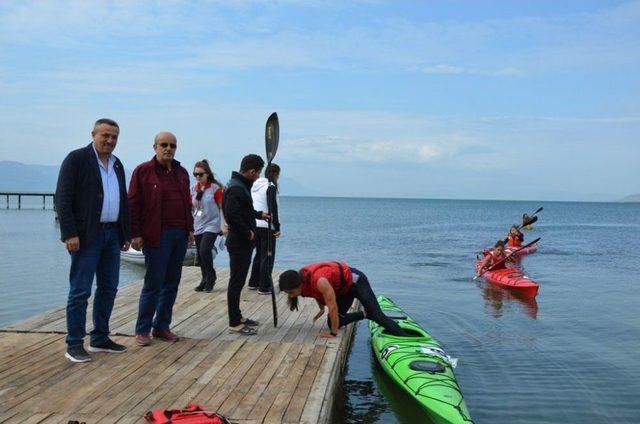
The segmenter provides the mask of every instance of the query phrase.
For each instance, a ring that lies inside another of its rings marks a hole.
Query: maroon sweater
[[[168,174],[155,157],[149,161],[143,163],[136,167],[131,178],[128,195],[131,218],[131,232],[132,238],[141,237],[146,245],[159,246],[162,229],[170,228],[184,228],[188,231],[193,232],[193,218],[191,214],[191,199],[188,172],[175,159],[172,164],[172,169]]]

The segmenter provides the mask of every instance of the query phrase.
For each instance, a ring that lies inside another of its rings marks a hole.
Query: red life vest
[[[522,238],[518,235],[509,234],[508,237],[508,243],[507,243],[509,247],[520,247],[522,244]]]
[[[492,249],[488,254],[490,256],[490,260],[488,266],[490,268],[501,261],[503,262],[491,269],[493,270],[502,269],[506,268],[506,261],[502,260],[506,257],[506,255],[500,256],[501,257],[496,256]]]
[[[145,420],[150,423],[157,424],[229,424],[229,421],[224,417],[214,412],[208,411],[202,406],[195,404],[189,404],[184,410],[161,410],[161,409],[150,411],[144,416]]]
[[[318,280],[323,277],[327,279],[333,288],[337,296],[346,294],[352,286],[352,276],[350,268],[345,262],[318,262],[306,266],[299,270],[302,279],[301,294],[304,297],[312,297],[317,300],[320,304],[325,304],[324,297],[317,287]]]

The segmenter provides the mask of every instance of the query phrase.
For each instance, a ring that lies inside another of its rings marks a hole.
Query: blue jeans
[[[146,273],[140,298],[138,316],[136,324],[136,334],[148,334],[152,327],[157,330],[169,330],[172,318],[172,311],[181,277],[182,266],[188,244],[188,232],[184,229],[166,229],[162,231],[159,246],[144,246],[143,250],[145,257]]]
[[[97,285],[94,298],[93,309],[93,322],[94,328],[91,334],[91,344],[98,344],[107,340],[109,333],[109,321],[118,287],[120,264],[120,250],[121,244],[118,231],[115,227],[108,229],[101,229],[94,240],[86,246],[82,246],[77,252],[70,252],[71,259],[70,276],[70,287],[66,311],[67,321],[67,333],[66,342],[68,346],[81,345],[86,334],[86,313],[88,301],[92,291],[92,285],[95,275]]]

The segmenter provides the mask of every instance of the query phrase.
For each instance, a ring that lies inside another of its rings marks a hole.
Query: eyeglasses
[[[171,147],[171,149],[176,149],[178,144],[172,143],[162,142],[164,143],[159,143],[157,144],[163,148]]]
[[[195,172],[193,173],[194,177],[198,178],[204,176],[205,174],[206,173],[201,173]]]

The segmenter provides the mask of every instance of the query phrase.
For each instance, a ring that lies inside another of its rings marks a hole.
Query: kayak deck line
[[[257,335],[247,336],[228,333],[226,290],[229,269],[217,269],[218,280],[211,294],[192,290],[200,281],[200,268],[184,267],[174,310],[172,328],[182,339],[176,343],[155,342],[149,347],[138,347],[133,339],[142,280],[119,288],[110,323],[112,339],[128,347],[123,354],[93,353],[91,363],[73,364],[65,359],[66,307],[58,307],[0,329],[0,416],[0,422],[16,423],[29,422],[55,423],[76,420],[91,423],[125,423],[142,422],[143,415],[149,410],[182,408],[192,401],[224,415],[232,422],[242,424],[270,422],[305,423],[331,423],[334,404],[356,326],[349,325],[334,339],[317,338],[318,331],[324,330],[325,320],[311,321],[318,307],[313,299],[299,298],[299,311],[288,311],[285,294],[278,294],[279,327],[273,328],[271,298],[244,289],[241,296],[241,307],[244,315],[260,322]],[[92,303],[89,299],[87,330],[91,330]],[[276,280],[280,272],[273,272]]]

